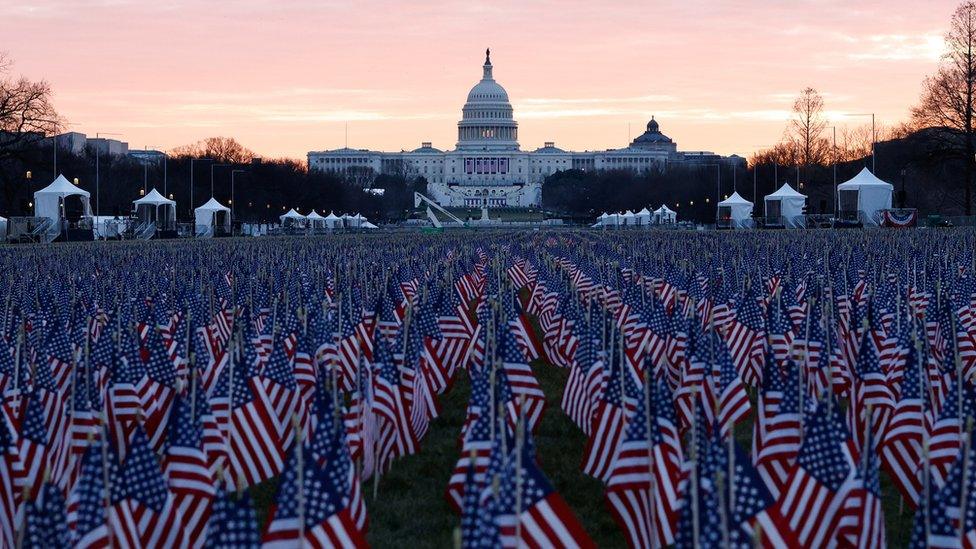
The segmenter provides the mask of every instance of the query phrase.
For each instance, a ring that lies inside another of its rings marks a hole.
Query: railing
[[[8,221],[7,239],[12,242],[48,242],[47,237],[48,233],[58,228],[53,219],[42,217],[10,217]],[[57,236],[58,232],[55,232],[51,240]]]
[[[212,225],[195,225],[194,236],[198,238],[210,238],[214,236],[213,227]]]
[[[156,226],[155,222],[146,222],[137,227],[134,232],[134,238],[141,240],[146,240],[150,239],[155,236],[156,230]]]

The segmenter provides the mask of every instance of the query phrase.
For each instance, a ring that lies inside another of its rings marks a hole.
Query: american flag
[[[181,527],[184,520],[174,502],[156,458],[141,427],[136,427],[130,443],[129,450],[120,468],[118,480],[111,485],[111,514],[110,525],[112,538],[121,545],[151,547],[163,546],[169,547],[186,545],[186,533]]]
[[[582,467],[582,472],[606,482],[609,477],[612,463],[619,444],[623,437],[626,420],[624,379],[629,377],[623,370],[620,352],[615,352],[611,343],[610,360],[604,365],[606,382],[603,393],[593,412],[590,435],[584,455]]]
[[[395,456],[410,455],[418,451],[419,443],[413,431],[402,389],[400,373],[388,346],[384,340],[377,338],[375,342],[374,362],[372,366],[375,374],[372,379],[373,383],[373,410],[392,427],[387,436],[392,440],[377,441],[380,447],[393,446]]]
[[[764,317],[757,298],[751,291],[747,291],[743,297],[729,328],[726,337],[733,362],[740,376],[744,382],[753,385],[757,384],[760,378],[766,334]]]
[[[280,473],[284,463],[284,446],[279,433],[283,432],[283,427],[279,425],[275,410],[261,382],[251,375],[245,364],[235,364],[233,370],[229,368],[223,373],[215,386],[213,395],[210,399],[210,405],[227,442],[228,454],[228,486],[244,488],[264,481]]]
[[[22,541],[25,547],[68,547],[70,543],[70,535],[67,524],[65,499],[59,487],[48,482],[40,490],[36,499],[25,503],[24,508],[25,537]]]
[[[12,470],[13,460],[8,459],[13,442],[13,438],[4,419],[0,418],[0,545],[15,546],[16,542],[15,537],[15,518],[16,514],[14,486],[14,471]]]
[[[463,511],[467,495],[466,490],[472,488],[476,491],[484,484],[486,472],[489,464],[492,444],[491,433],[492,422],[495,421],[489,410],[484,410],[472,423],[470,428],[465,433],[460,455],[449,481],[445,496],[450,504],[458,511]],[[468,475],[472,475],[473,485],[468,480]]]
[[[511,330],[506,330],[504,326],[499,326],[501,340],[499,346],[501,365],[504,375],[513,394],[513,404],[519,408],[517,412],[513,414],[514,419],[524,414],[527,426],[530,430],[534,430],[544,411],[546,405],[545,396],[532,370],[519,350]]]
[[[606,483],[606,498],[620,527],[624,532],[630,547],[654,547],[672,544],[678,515],[678,487],[681,471],[672,447],[667,445],[657,424],[657,415],[653,405],[653,401],[649,395],[645,398],[639,398],[633,413],[627,424],[624,437],[617,449]]]
[[[800,402],[799,380],[796,367],[792,367],[784,380],[777,365],[768,363],[763,378],[763,389],[760,397],[753,443],[755,464],[757,471],[774,497],[778,497],[785,487],[797,458],[801,442],[802,420]]]
[[[238,495],[220,490],[215,495],[207,528],[207,534],[205,545],[207,549],[258,549],[261,545],[261,537],[258,523],[249,494],[245,491]]]
[[[104,440],[98,440],[87,448],[82,458],[79,475],[68,501],[68,523],[72,533],[72,540],[75,547],[93,548],[110,546],[110,533],[107,525],[108,515],[105,503],[105,480],[107,476],[111,485],[118,481],[118,466],[114,452],[105,446]]]
[[[934,421],[928,393],[917,357],[918,353],[913,349],[909,353],[900,384],[900,395],[895,403],[892,415],[880,445],[880,455],[881,463],[907,503],[913,508],[917,507],[923,487],[920,472],[923,461],[923,443],[927,429]]]
[[[538,467],[529,442],[524,442],[521,449],[522,454],[520,459],[513,460],[515,487],[520,496],[515,507],[518,537],[516,542],[517,546],[579,548],[596,547],[570,508]],[[528,438],[530,434],[526,431],[524,436]]]
[[[202,444],[202,431],[200,423],[192,414],[191,403],[188,398],[177,397],[173,404],[168,423],[167,447],[163,460],[163,466],[169,489],[173,493],[174,503],[184,521],[182,526],[194,546],[201,546],[206,537],[206,528],[215,492],[215,480],[211,472]]]
[[[337,479],[335,473],[319,466],[307,446],[296,444],[296,449],[281,477],[273,516],[263,537],[263,547],[268,549],[281,548],[291,548],[297,546],[346,548],[367,547],[362,533],[355,523],[342,479]]]
[[[882,508],[882,501],[879,474],[879,455],[870,449],[874,447],[871,431],[869,429],[864,447],[867,449],[858,460],[857,473],[852,489],[848,492],[837,530],[838,541],[846,546],[868,549],[881,549],[886,547],[884,514]]]
[[[745,419],[751,410],[748,395],[723,341],[714,335],[711,344],[713,356],[716,362],[713,366],[713,375],[709,377],[709,383],[705,384],[706,395],[716,412],[715,422],[722,437],[728,436],[735,424]]]
[[[852,488],[855,472],[850,451],[850,441],[843,423],[838,416],[838,404],[823,400],[804,424],[804,436],[795,468],[778,500],[778,508],[798,542],[808,547],[823,547],[833,539],[848,494]]]

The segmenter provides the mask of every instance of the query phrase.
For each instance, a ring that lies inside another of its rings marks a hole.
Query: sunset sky
[[[0,48],[14,60],[13,72],[52,83],[56,106],[75,132],[115,132],[133,148],[167,149],[213,135],[232,136],[261,155],[303,158],[308,151],[342,147],[346,125],[350,147],[397,151],[431,140],[438,148],[453,148],[457,122],[468,90],[480,79],[485,47],[491,47],[495,79],[506,88],[514,105],[522,149],[533,149],[550,140],[563,148],[578,150],[620,147],[641,132],[652,113],[682,150],[709,150],[746,155],[781,138],[794,96],[808,84],[822,91],[832,123],[853,126],[871,122],[845,113],[876,113],[880,122],[892,124],[905,119],[926,75],[935,70],[942,50],[942,36],[957,0],[791,0],[580,2],[573,0],[481,1],[211,0],[3,0],[0,4]]]

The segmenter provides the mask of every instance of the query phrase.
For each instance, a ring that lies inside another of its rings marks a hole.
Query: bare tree
[[[244,146],[233,138],[221,137],[210,137],[195,143],[174,148],[171,152],[172,156],[179,157],[201,157],[210,158],[218,162],[238,164],[248,163],[256,156],[254,152]]]
[[[24,165],[29,154],[35,151],[46,135],[56,133],[62,124],[52,104],[50,85],[44,81],[31,81],[24,77],[16,78],[9,76],[12,61],[0,51],[0,193],[8,213],[13,210],[16,197],[23,192]]]
[[[796,142],[800,157],[800,161],[806,173],[811,165],[821,163],[825,156],[828,149],[828,142],[822,137],[827,124],[823,116],[824,100],[817,90],[811,87],[807,87],[802,91],[794,103],[793,110],[794,115],[788,130],[790,137]]]
[[[47,134],[54,133],[60,128],[60,120],[51,102],[51,90],[49,84],[44,81],[34,82],[22,77],[15,79],[7,76],[12,63],[7,56],[0,52],[0,160],[19,157],[27,150],[37,145]]]
[[[937,72],[925,80],[923,93],[918,105],[912,109],[912,116],[917,125],[938,129],[932,134],[939,140],[944,156],[962,160],[965,167],[964,208],[966,215],[972,215],[972,192],[974,171],[976,167],[974,156],[974,102],[976,98],[976,2],[968,1],[958,7],[951,18],[949,28],[945,35],[946,53]]]

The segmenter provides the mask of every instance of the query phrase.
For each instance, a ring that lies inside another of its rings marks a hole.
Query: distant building
[[[100,138],[88,138],[85,133],[75,132],[68,132],[52,137],[46,137],[41,143],[42,146],[50,146],[53,140],[56,140],[59,151],[64,151],[79,155],[91,150],[93,154],[97,154],[101,156],[122,156],[128,153],[128,143],[116,139]]]
[[[462,118],[458,123],[458,140],[453,150],[443,151],[424,141],[418,149],[393,153],[349,148],[308,152],[309,171],[339,172],[361,179],[366,186],[375,174],[401,174],[408,177],[424,177],[428,183],[428,192],[440,205],[462,207],[528,207],[541,205],[541,186],[546,177],[556,172],[571,169],[588,170],[613,170],[622,169],[638,171],[661,170],[670,165],[719,163],[728,165],[745,164],[745,160],[735,155],[728,157],[709,152],[679,152],[673,140],[662,133],[658,122],[652,117],[644,132],[623,149],[577,152],[562,150],[549,141],[534,151],[521,151],[518,141],[518,125],[506,90],[494,80],[490,52],[486,52],[482,78],[470,91],[462,110]]]
[[[165,152],[157,150],[147,149],[133,149],[128,151],[128,156],[142,163],[155,164],[162,163],[164,158],[167,156]]]
[[[88,147],[100,156],[123,156],[128,154],[129,150],[128,143],[119,140],[104,138],[89,138],[87,141]]]

